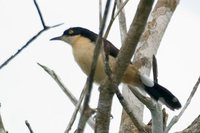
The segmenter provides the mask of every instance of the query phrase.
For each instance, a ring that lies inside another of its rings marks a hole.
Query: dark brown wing
[[[104,49],[106,58],[108,61],[109,55],[114,57],[115,58],[116,58],[119,52],[119,49],[116,47],[109,41],[105,39],[103,40],[104,42]],[[131,64],[132,64],[131,60],[130,63]]]
[[[107,40],[104,40],[104,49],[106,56],[110,55],[114,57],[115,58],[116,58],[119,52],[119,49],[115,47],[112,43]]]

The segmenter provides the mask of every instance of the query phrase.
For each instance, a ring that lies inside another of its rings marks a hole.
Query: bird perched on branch
[[[53,40],[61,40],[71,45],[73,51],[73,55],[77,63],[85,74],[87,75],[89,74],[92,62],[95,45],[98,35],[95,33],[87,29],[79,27],[73,27],[64,31],[63,35],[50,39]],[[130,63],[127,68],[122,78],[122,82],[131,86],[135,86],[141,88],[143,88],[154,100],[159,101],[160,101],[172,110],[181,108],[181,105],[178,99],[168,90],[162,86],[150,80],[147,76],[140,74],[140,73],[133,64]],[[105,39],[103,39],[104,46],[104,50],[109,56],[109,65],[111,69],[112,70],[116,61],[116,57],[117,57],[119,51],[112,43]],[[100,83],[106,76],[106,74],[104,68],[104,62],[103,60],[104,56],[101,52],[98,58],[95,74],[94,76],[94,80],[96,83]]]

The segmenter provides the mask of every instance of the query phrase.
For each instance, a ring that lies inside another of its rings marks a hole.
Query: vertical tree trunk
[[[145,74],[148,75],[150,74],[152,57],[154,54],[155,56],[160,45],[161,40],[167,27],[170,20],[179,2],[179,0],[158,0],[152,12],[149,17],[147,25],[143,34],[141,37],[135,53],[133,62],[136,63],[140,62],[141,63],[146,62],[139,68],[141,72]],[[131,104],[132,109],[137,117],[139,118],[137,119],[143,121],[143,113],[144,107],[142,103],[134,96],[126,86],[124,86],[122,92],[124,97],[129,104]],[[120,129],[120,133],[134,133],[138,132],[134,125],[127,114],[123,110],[122,115]]]

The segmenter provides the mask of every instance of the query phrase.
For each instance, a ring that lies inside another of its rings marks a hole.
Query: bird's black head
[[[95,42],[98,36],[97,34],[87,29],[80,27],[72,27],[64,31],[63,36],[71,36],[80,35],[89,39],[93,42]]]

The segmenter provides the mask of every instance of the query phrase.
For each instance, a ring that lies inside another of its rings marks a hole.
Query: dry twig
[[[65,132],[69,132],[75,120],[76,116],[79,110],[79,112],[82,112],[83,109],[82,108],[80,105],[81,102],[83,97],[85,96],[85,90],[84,88],[82,92],[81,93],[81,97],[80,95],[79,101],[76,99],[67,87],[65,87],[65,86],[61,81],[58,75],[52,70],[45,66],[38,63],[38,65],[44,69],[55,81],[60,87],[62,90],[67,96],[74,105],[75,106],[76,106],[75,110],[69,123]],[[89,117],[88,123],[93,130],[94,128],[95,123],[93,119]],[[94,111],[94,110],[90,108],[88,109],[89,111],[87,112],[91,112],[91,113],[90,117]]]
[[[63,23],[52,26],[46,26],[41,12],[39,7],[36,1],[37,0],[34,0],[34,3],[39,15],[41,22],[43,26],[43,29],[41,30],[35,35],[26,42],[26,44],[25,44],[20,48],[12,55],[0,65],[0,69],[2,69],[4,67],[19,54],[27,47],[36,39],[37,39],[38,36],[39,38],[39,34],[40,35],[45,31],[50,30],[48,29],[52,28],[62,25]]]
[[[34,133],[29,122],[26,120],[25,123],[28,128],[30,132],[30,133]]]
[[[6,133],[6,131],[4,127],[4,126],[1,115],[0,113],[0,133]],[[0,106],[1,108],[1,103]]]
[[[83,122],[85,119],[84,113],[87,112],[87,109],[89,105],[88,104],[90,99],[92,87],[93,79],[96,68],[97,62],[98,57],[101,49],[102,43],[102,38],[105,26],[110,5],[110,0],[107,0],[107,2],[105,8],[104,14],[101,22],[100,29],[97,40],[96,41],[96,46],[95,46],[93,59],[90,72],[87,79],[86,84],[87,85],[85,85],[87,89],[85,98],[83,105],[83,110],[81,116],[79,120],[78,128],[77,129],[77,133],[79,133],[83,132],[85,125],[83,125]]]
[[[125,100],[119,90],[117,86],[114,86],[115,90],[115,95],[116,93],[117,97],[121,104],[123,108],[129,116],[130,118],[137,128],[139,132],[143,132],[145,133],[150,131],[150,127],[149,129],[148,126],[147,126],[142,122],[137,119],[134,114]]]
[[[117,86],[120,82],[123,74],[126,69],[126,68],[130,62],[130,58],[131,58],[135,50],[137,44],[146,24],[147,19],[151,10],[153,4],[152,0],[151,1],[141,0],[135,17],[131,25],[128,33],[120,51],[118,55],[116,64],[113,71],[113,81]],[[96,120],[97,131],[101,132],[108,132],[109,128],[109,119],[110,111],[112,103],[112,89],[109,87],[112,87],[109,82],[108,78],[100,87],[101,92],[99,98],[98,106],[98,110]]]
[[[200,83],[200,77],[199,77],[190,94],[185,104],[179,114],[173,117],[170,122],[166,128],[164,133],[168,133],[172,126],[177,123],[180,118],[183,114],[189,105],[194,95],[197,90]]]
[[[121,14],[125,6],[128,2],[130,0],[127,0],[121,4],[118,8],[117,13],[115,13],[116,7],[118,2],[117,1],[119,0],[115,0],[115,3],[114,4],[112,13],[111,18],[106,31],[104,37],[105,38],[107,38],[108,35],[113,23],[117,17],[117,16]]]

